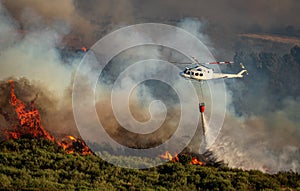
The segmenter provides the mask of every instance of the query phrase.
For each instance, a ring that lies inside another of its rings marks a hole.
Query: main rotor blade
[[[170,63],[177,64],[195,64],[191,62],[179,62],[173,61],[169,61]]]
[[[241,62],[240,64],[242,69],[245,69],[245,67]]]
[[[224,61],[222,62],[210,62],[205,64],[232,64],[235,62],[231,61]]]

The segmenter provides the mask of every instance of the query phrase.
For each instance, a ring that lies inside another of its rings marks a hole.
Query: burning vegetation
[[[48,139],[52,141],[55,141],[54,137],[51,136],[43,127],[41,123],[40,115],[38,109],[36,109],[34,104],[34,100],[28,105],[27,105],[17,98],[16,94],[15,93],[15,88],[14,83],[11,79],[7,82],[11,85],[10,93],[11,95],[10,104],[14,109],[17,116],[17,120],[12,120],[10,119],[9,121],[13,122],[11,128],[12,129],[6,130],[5,129],[4,134],[6,138],[7,139],[18,139],[22,136],[26,135],[30,135],[33,137],[40,138],[44,138]]]
[[[165,151],[167,152],[163,155],[160,155],[160,157],[164,159],[168,159],[169,161],[176,162],[180,162],[180,158],[178,154],[175,154],[173,157],[172,155],[169,151]],[[192,156],[192,158],[190,162],[190,164],[199,165],[204,166],[205,164],[205,162],[200,161],[196,156]]]
[[[41,122],[41,117],[39,111],[35,105],[35,101],[37,97],[29,103],[26,103],[17,98],[15,91],[15,85],[13,80],[7,80],[10,85],[10,98],[9,102],[10,106],[15,110],[15,114],[7,113],[0,109],[0,113],[4,116],[5,120],[10,123],[10,128],[1,128],[5,139],[17,139],[25,137],[34,138],[42,138],[47,139],[54,142],[60,146],[68,153],[72,153],[76,152],[85,155],[92,154],[92,152],[83,140],[70,135],[64,137],[60,140],[53,137],[50,133],[46,131]]]
[[[216,157],[214,156],[213,152],[209,151],[209,150],[202,154],[192,153],[184,150],[182,153],[173,155],[168,151],[164,152],[166,153],[159,156],[162,157],[160,158],[169,160],[171,162],[179,162],[185,164],[190,164],[204,166],[211,166],[218,167],[225,166],[224,162],[222,161],[218,161]]]
[[[10,87],[8,98],[8,106],[10,110],[0,108],[0,113],[8,123],[8,127],[5,128],[0,126],[1,132],[5,140],[16,140],[22,138],[30,138],[45,139],[50,141],[54,143],[63,148],[64,151],[69,154],[72,153],[79,153],[83,155],[89,155],[94,153],[91,150],[82,139],[71,135],[63,136],[54,136],[49,133],[42,124],[41,119],[41,115],[38,108],[36,107],[35,103],[39,95],[36,95],[34,99],[30,101],[23,101],[16,96],[15,87],[15,82],[12,80],[8,80],[6,84]],[[173,155],[168,151],[164,154],[160,155],[160,158],[170,160],[168,161],[175,162],[204,166],[220,166],[224,165],[223,162],[218,162],[216,158],[212,157],[213,153],[209,151],[203,154],[197,154],[186,151],[181,152],[183,153]]]

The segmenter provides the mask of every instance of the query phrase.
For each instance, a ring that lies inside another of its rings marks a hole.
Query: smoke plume
[[[295,0],[280,1],[276,0],[266,2],[257,0],[251,2],[226,0],[221,2],[213,0],[209,2],[189,0],[184,2],[164,1],[146,1],[142,3],[136,0],[130,1],[109,1],[91,0],[83,1],[73,0],[44,2],[39,0],[4,0],[0,6],[0,56],[1,64],[0,101],[1,111],[8,111],[9,86],[5,80],[13,78],[16,82],[16,94],[27,103],[36,98],[36,104],[41,111],[43,124],[51,133],[79,135],[77,130],[72,111],[71,99],[72,91],[71,87],[74,70],[78,63],[77,57],[70,57],[71,63],[67,63],[62,59],[61,50],[65,46],[64,39],[71,34],[82,38],[82,43],[88,46],[92,44],[100,37],[114,29],[124,25],[141,22],[162,22],[175,24],[191,32],[208,45],[210,50],[223,59],[231,59],[235,42],[236,34],[246,32],[259,32],[272,31],[279,27],[291,25],[296,27],[300,27],[299,15],[298,11],[300,4]],[[275,172],[281,170],[290,170],[299,171],[300,137],[298,113],[299,113],[299,96],[294,92],[292,97],[288,91],[283,94],[278,91],[281,96],[280,100],[274,95],[274,91],[269,90],[275,76],[269,75],[256,76],[257,72],[266,73],[266,70],[257,71],[256,66],[244,63],[249,70],[248,82],[243,82],[244,79],[234,80],[227,83],[226,102],[227,112],[222,130],[216,142],[211,149],[230,166],[247,169],[259,169],[264,171]],[[140,59],[157,58],[157,59],[185,61],[183,57],[165,48],[142,47],[130,50],[114,58],[100,78],[105,85],[97,87],[97,101],[96,106],[98,114],[108,128],[110,135],[121,143],[131,147],[153,147],[163,142],[171,136],[178,122],[179,112],[178,99],[172,89],[163,84],[153,81],[145,82],[135,89],[130,98],[130,106],[132,115],[139,121],[144,122],[151,117],[148,109],[152,100],[162,100],[168,109],[163,127],[153,134],[147,137],[126,132],[113,116],[108,89],[116,78],[129,63],[133,63]],[[212,103],[212,91],[216,97],[224,93],[219,88],[211,89],[205,83],[202,90],[204,95],[200,97],[201,89],[197,88],[200,99],[205,101],[208,108],[206,115],[209,122],[211,104],[221,104],[217,102]],[[299,65],[295,64],[290,69],[292,79],[298,77]],[[200,140],[197,136],[190,145],[194,150],[198,149]],[[0,126],[8,129],[9,123],[0,116]],[[153,107],[153,114],[161,116],[162,107]],[[88,80],[82,79],[83,91],[89,89]],[[127,79],[122,85],[127,87],[135,79]],[[191,108],[191,113],[198,112],[196,102]],[[116,93],[122,97],[122,87],[121,85]],[[266,65],[274,71],[282,70],[275,67]],[[241,68],[233,67],[231,72],[237,72]],[[294,60],[288,56],[278,60]],[[207,127],[213,130],[213,123]],[[139,74],[143,75],[145,71],[141,70]],[[219,133],[208,130],[208,133]],[[239,104],[247,101],[249,104]],[[171,76],[176,74],[165,73]],[[199,22],[198,18],[204,21]],[[205,60],[210,58],[200,58]],[[277,84],[281,84],[278,79]]]
[[[299,171],[299,149],[300,145],[299,138],[300,134],[298,114],[299,112],[299,94],[300,90],[298,85],[299,81],[298,77],[300,70],[298,57],[299,53],[299,47],[294,47],[289,53],[282,56],[274,53],[263,52],[259,53],[251,52],[252,51],[236,53],[235,61],[244,63],[249,72],[249,76],[247,76],[242,80],[237,80],[227,81],[228,89],[231,91],[232,99],[229,105],[230,107],[219,139],[214,146],[215,152],[232,166],[248,169],[258,169],[270,172],[276,172],[282,170],[288,170]]]
[[[6,79],[12,79],[17,81],[16,88],[17,93],[20,98],[27,102],[31,101],[36,97],[36,103],[43,113],[42,122],[50,132],[60,132],[61,134],[68,133],[78,134],[75,125],[72,114],[70,94],[68,94],[68,89],[71,83],[71,77],[77,62],[74,57],[73,64],[69,65],[62,61],[59,49],[63,36],[67,34],[68,28],[58,23],[45,24],[45,19],[34,12],[27,11],[25,15],[29,15],[40,18],[31,20],[31,29],[23,33],[18,32],[21,23],[12,18],[10,14],[2,4],[0,4],[0,19],[1,27],[0,32],[1,42],[0,49],[1,71],[0,69],[1,82],[2,91],[1,98],[1,109],[5,110],[8,99],[9,88]],[[8,126],[2,124],[1,122],[1,126]],[[62,123],[59,121],[65,121]]]
[[[58,0],[50,1],[46,3],[44,1],[34,0],[4,0],[3,4],[20,24],[20,27],[24,30],[34,30],[42,25],[36,21],[41,20],[47,26],[51,25],[54,23],[60,23],[56,30],[62,30],[67,25],[70,29],[72,34],[79,35],[83,38],[83,40],[87,45],[91,45],[93,38],[93,33],[95,29],[88,19],[87,21],[83,16],[80,15],[75,6],[73,0],[60,1]]]

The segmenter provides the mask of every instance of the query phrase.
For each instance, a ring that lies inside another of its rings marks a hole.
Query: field
[[[246,171],[239,169],[231,169],[226,167],[220,168],[187,164],[176,162],[169,162],[164,165],[144,170],[126,169],[114,166],[93,155],[84,156],[78,153],[68,154],[60,147],[48,140],[23,138],[16,140],[3,141],[0,146],[0,186],[1,190],[86,190],[300,190],[300,174],[292,172],[282,172],[275,174],[266,174],[256,170]]]

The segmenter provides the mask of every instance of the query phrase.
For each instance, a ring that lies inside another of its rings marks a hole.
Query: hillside
[[[234,58],[235,63],[243,63],[246,67],[249,73],[243,80],[226,81],[229,88],[233,93],[233,103],[236,109],[236,111],[249,114],[256,114],[263,115],[268,111],[272,111],[280,109],[284,107],[283,100],[287,98],[292,98],[297,100],[300,94],[299,78],[300,72],[300,46],[295,46],[286,54],[282,55],[269,51],[256,52],[251,49],[236,51]],[[224,72],[235,72],[239,70],[239,64],[237,64],[233,67],[228,67],[224,69]],[[259,107],[253,107],[254,103],[257,103],[257,100],[264,100],[265,103]],[[244,99],[248,101],[240,101]]]
[[[281,172],[273,175],[254,170],[248,171],[237,169],[206,167],[195,165],[170,162],[164,165],[149,169],[141,170],[125,169],[111,165],[93,155],[83,156],[79,154],[66,154],[65,151],[50,141],[41,139],[23,139],[25,138],[14,141],[2,141],[0,147],[0,186],[1,190],[18,190],[22,189],[31,190],[97,190],[169,190],[177,189],[182,190],[257,190],[267,189],[278,190],[300,189],[300,174],[291,172]]]

